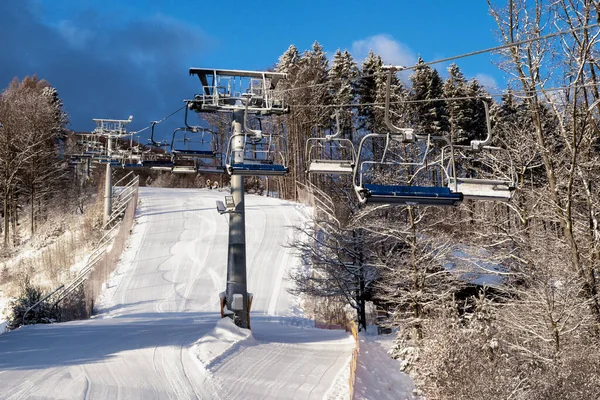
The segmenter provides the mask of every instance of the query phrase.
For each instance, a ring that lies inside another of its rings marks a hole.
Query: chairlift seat
[[[139,169],[144,168],[144,165],[141,163],[126,163],[125,165],[124,163],[124,168],[127,169]]]
[[[122,166],[122,162],[120,160],[112,159],[100,159],[97,161],[101,164],[109,164],[112,166]]]
[[[144,167],[148,167],[153,170],[158,170],[171,171],[175,164],[171,161],[149,160],[143,162]]]
[[[197,168],[197,172],[202,173],[221,174],[225,173],[225,168],[222,166],[213,166],[199,165]]]
[[[195,167],[196,166],[175,165],[172,169],[172,173],[196,173],[197,171]]]
[[[177,156],[190,156],[204,158],[211,158],[215,157],[215,152],[211,150],[196,150],[178,149],[174,149],[173,148],[172,153]]]
[[[354,170],[354,166],[353,161],[349,160],[313,160],[310,164],[307,172],[314,174],[330,174],[349,175],[353,174]]]
[[[457,206],[463,199],[463,193],[454,193],[447,187],[400,186],[394,185],[364,184],[362,188],[358,187],[357,190],[361,191],[367,203],[384,203],[395,204],[418,205],[447,206]]]
[[[510,181],[502,180],[492,180],[469,178],[456,178],[456,186],[455,181],[452,177],[449,181],[448,187],[451,191],[463,194],[464,199],[498,201],[507,201],[511,199],[515,188]]]
[[[278,176],[285,175],[290,170],[282,165],[274,164],[232,164],[228,166],[228,171],[231,175],[252,176]]]

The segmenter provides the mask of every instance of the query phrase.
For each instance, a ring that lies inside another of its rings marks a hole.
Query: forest
[[[339,113],[341,136],[356,144],[368,133],[389,131],[384,122],[386,75],[382,58],[371,52],[359,67],[348,51],[337,51],[330,64],[318,42],[302,54],[292,45],[280,58],[276,70],[290,74],[284,90],[291,112],[283,118],[288,140],[291,173],[278,184],[285,197],[294,199],[301,194],[297,188],[312,187],[315,220],[298,230],[310,239],[294,244],[313,269],[293,276],[299,291],[335,305],[337,301],[354,307],[359,324],[365,326],[364,301],[373,301],[388,312],[388,324],[399,328],[396,353],[428,398],[459,399],[537,398],[588,399],[600,397],[598,340],[600,336],[600,300],[598,294],[600,251],[598,220],[599,133],[600,94],[598,90],[598,35],[596,23],[600,18],[599,3],[585,0],[547,3],[514,1],[500,8],[490,2],[490,11],[497,24],[500,45],[524,42],[498,50],[499,66],[510,78],[507,89],[491,94],[474,79],[466,79],[457,64],[449,65],[446,78],[420,58],[406,82],[402,76],[393,76],[390,109],[394,126],[414,129],[417,133],[446,136],[458,147],[485,136],[484,99],[492,98],[490,114],[494,145],[500,148],[492,162],[503,172],[509,162],[516,188],[509,202],[466,200],[458,207],[360,206],[354,193],[352,178],[306,177],[305,140],[337,131],[332,114]],[[382,167],[371,174],[380,182],[395,183],[406,177],[406,172]],[[485,175],[496,167],[477,162],[478,156],[469,156],[461,164],[474,174]],[[373,143],[372,154],[382,156],[381,143]],[[488,278],[476,283],[472,277],[484,270]],[[568,32],[549,38],[542,38],[556,32]]]
[[[552,2],[513,0],[500,6],[488,0],[500,47],[495,53],[499,68],[510,78],[506,88],[493,92],[461,72],[459,59],[442,73],[422,59],[407,73],[391,75],[389,109],[393,124],[421,134],[446,137],[456,148],[456,161],[468,175],[499,174],[512,178],[515,188],[509,202],[466,200],[458,207],[362,206],[353,190],[353,177],[307,176],[306,140],[337,132],[356,146],[368,133],[386,133],[385,112],[388,73],[383,58],[372,52],[359,64],[347,50],[338,50],[330,60],[318,41],[303,53],[292,44],[281,56],[273,69],[288,75],[278,88],[290,109],[287,115],[268,117],[262,127],[286,138],[288,175],[253,183],[286,199],[308,201],[315,209],[313,220],[297,229],[300,240],[292,244],[312,269],[292,275],[297,292],[315,299],[324,314],[350,305],[361,328],[367,325],[365,305],[370,300],[387,316],[381,322],[399,332],[393,356],[403,360],[403,369],[414,376],[420,391],[431,399],[600,399],[600,229],[598,225],[600,194],[596,180],[600,175],[600,106],[598,46],[599,2],[590,0],[560,0]],[[20,213],[31,216],[29,230],[35,233],[36,223],[64,205],[65,198],[78,199],[84,195],[62,157],[68,152],[67,117],[55,88],[36,77],[13,81],[0,97],[0,187],[2,193],[4,250],[20,245],[16,235]],[[384,149],[384,141],[374,140],[368,152],[373,159],[389,156],[416,157],[421,149],[410,149],[402,143]],[[493,132],[492,145],[498,149],[491,156],[458,150],[486,137],[487,123],[484,101],[489,105],[489,121]],[[375,166],[369,177],[381,183],[397,183],[411,171]],[[225,139],[232,117],[216,114],[206,119]],[[435,183],[441,177],[432,172],[427,178]],[[166,175],[157,183],[174,185]],[[73,196],[60,195],[67,189]]]

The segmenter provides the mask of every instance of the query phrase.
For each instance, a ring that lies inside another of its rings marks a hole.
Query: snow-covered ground
[[[416,398],[413,396],[414,384],[411,378],[406,374],[400,372],[400,362],[391,358],[387,353],[393,343],[394,335],[372,336],[367,336],[361,334],[359,338],[360,342],[356,373],[354,400],[412,400]]]
[[[226,192],[205,190],[141,188],[141,206],[128,249],[114,276],[108,281],[99,306],[100,314],[95,319],[60,324],[28,326],[0,336],[0,399],[49,398],[116,398],[288,399],[347,398],[348,363],[355,343],[344,331],[327,331],[304,327],[297,311],[296,299],[287,292],[286,273],[298,263],[291,249],[284,247],[292,232],[289,226],[303,219],[299,205],[270,198],[246,196],[248,289],[254,293],[251,333],[224,322],[219,323],[218,293],[225,289],[227,240],[227,218],[216,213],[215,200],[222,199]]]

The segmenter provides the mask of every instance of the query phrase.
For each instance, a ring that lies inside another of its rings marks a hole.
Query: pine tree
[[[358,67],[351,54],[346,50],[342,51],[338,49],[334,56],[329,74],[329,89],[333,105],[345,105],[354,104],[356,100],[356,79],[358,76]],[[354,115],[350,107],[341,107],[336,109],[339,111],[340,125],[343,137],[353,139]]]
[[[484,102],[488,102],[489,106],[489,95],[482,85],[475,79],[471,79],[468,83],[467,92],[469,97],[471,97],[471,103],[472,117],[469,130],[469,140],[479,139],[480,140],[484,139],[487,135],[487,125]]]
[[[410,77],[412,84],[412,93],[411,100],[416,101],[411,105],[414,122],[420,132],[425,133],[438,134],[449,131],[447,111],[443,99],[443,82],[437,70],[425,65],[423,59],[419,57],[415,71]]]
[[[446,107],[448,115],[448,121],[452,140],[455,144],[468,145],[472,134],[474,112],[473,108],[474,102],[467,98],[470,94],[469,88],[466,79],[458,66],[453,63],[448,68],[448,76],[443,85],[443,94],[446,99]]]
[[[299,58],[297,49],[292,45],[281,57],[277,70],[283,72],[287,71],[289,75],[287,83],[282,84],[287,104],[291,106],[291,113],[283,117],[287,137],[288,151],[288,162],[292,167],[289,174],[280,181],[283,197],[294,198],[296,193],[295,186],[297,181],[301,182],[305,181],[305,146],[307,138],[315,127],[322,129],[328,127],[331,121],[328,114],[322,106],[330,104],[331,99],[328,87],[328,60],[322,46],[316,41],[310,50],[304,52]]]
[[[278,72],[290,74],[295,72],[295,69],[300,59],[300,54],[296,46],[292,44],[279,58],[279,61],[277,65],[276,70]]]
[[[357,87],[357,93],[359,97],[359,103],[360,105],[358,113],[358,129],[370,132],[376,131],[375,122],[375,112],[376,108],[372,104],[376,103],[377,93],[377,76],[381,74],[381,68],[383,64],[381,57],[375,54],[370,50],[361,67],[360,78]]]

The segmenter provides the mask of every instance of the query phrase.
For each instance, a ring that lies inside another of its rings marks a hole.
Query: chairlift
[[[96,158],[94,161],[96,161],[101,164],[110,164],[111,167],[122,167],[123,165],[122,160],[103,156],[103,157]]]
[[[455,193],[462,193],[465,199],[497,201],[508,201],[512,198],[516,185],[516,175],[510,154],[506,149],[489,145],[492,140],[492,133],[488,103],[483,100],[486,119],[487,135],[484,140],[472,140],[469,145],[463,146],[455,145],[458,155],[458,161],[456,168],[450,171],[451,178],[448,183],[448,188]],[[472,167],[476,165],[477,169]]]
[[[285,174],[289,171],[285,164],[284,147],[282,143],[283,137],[271,134],[265,134],[260,130],[254,130],[249,128],[247,124],[247,114],[250,98],[246,103],[246,112],[244,115],[244,132],[240,134],[232,134],[229,139],[226,155],[226,170],[231,175],[254,176],[280,176]],[[243,142],[240,150],[234,150],[234,143],[239,137]]]
[[[145,167],[142,161],[139,162],[131,162],[123,164],[123,168],[126,169],[144,169]]]
[[[212,174],[223,174],[227,171],[225,171],[225,167],[223,165],[207,164],[202,162],[198,162],[196,166],[196,168],[197,172],[201,173]]]
[[[454,166],[454,156],[451,142],[443,136],[428,135],[417,135],[411,128],[400,128],[393,125],[390,119],[390,96],[391,80],[394,69],[388,69],[385,105],[385,124],[391,132],[385,133],[373,133],[365,135],[360,142],[357,154],[357,160],[353,176],[354,188],[360,202],[364,204],[371,203],[444,206],[457,206],[463,199],[462,193],[452,192],[447,185],[449,178],[447,165]],[[380,155],[376,151],[376,141],[384,140],[384,147]],[[447,147],[451,151],[443,151]]]
[[[178,128],[174,130],[171,145],[171,152],[175,158],[213,158],[217,156],[218,152],[218,140],[215,133],[205,128],[195,126],[195,127]],[[183,132],[183,138],[180,139],[176,139],[177,132]]]
[[[364,136],[360,143],[357,154],[357,164],[355,168],[353,178],[355,191],[362,204],[374,203],[414,205],[453,206],[459,205],[463,198],[462,193],[453,193],[445,184],[449,179],[444,159],[447,152],[437,150],[434,144],[438,142],[450,144],[445,137],[427,135],[425,145],[421,140],[407,143],[403,135],[371,133]],[[385,146],[380,156],[375,159],[373,150],[376,139],[384,140]]]
[[[143,162],[143,166],[152,169],[150,170],[168,171],[172,171],[173,167],[174,167],[174,163],[172,160],[162,159],[156,159],[154,160],[144,160]]]
[[[308,167],[307,173],[312,174],[349,175],[353,174],[356,161],[356,155],[354,146],[351,140],[340,137],[341,132],[338,113],[337,110],[335,114],[336,120],[336,131],[334,135],[327,135],[323,138],[310,138],[307,140],[305,153]]]

